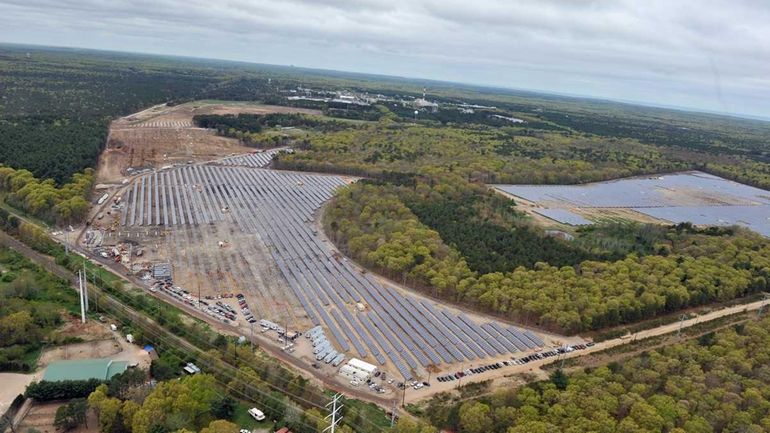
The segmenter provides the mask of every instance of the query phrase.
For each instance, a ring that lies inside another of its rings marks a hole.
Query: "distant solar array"
[[[223,165],[232,165],[259,168],[267,166],[275,155],[281,151],[287,150],[285,149],[273,149],[262,152],[249,154],[230,156],[214,162]]]
[[[553,203],[559,207],[609,208],[613,207],[626,208],[680,206],[754,205],[763,204],[770,205],[770,192],[700,172],[689,172],[669,175],[644,178],[630,178],[604,182],[579,185],[501,185],[495,186],[502,191],[544,205]]]
[[[770,192],[697,171],[660,176],[624,179],[580,185],[494,185],[499,190],[535,203],[545,208],[535,211],[563,223],[577,225],[578,220],[566,208],[630,208],[644,214],[676,223],[687,222],[703,225],[728,225],[735,224],[748,227],[766,236],[770,236]]]
[[[144,122],[132,124],[128,127],[135,128],[187,128],[193,126],[192,122],[188,120],[152,120]]]
[[[688,221],[698,225],[740,225],[751,229],[765,236],[770,237],[770,206],[727,206],[681,207],[640,208],[635,210],[653,217],[673,222],[679,222]]]
[[[271,253],[278,267],[312,322],[326,327],[343,352],[353,351],[360,358],[373,358],[381,365],[390,360],[406,380],[428,366],[467,361],[533,349],[545,344],[535,333],[496,323],[478,324],[463,314],[458,314],[416,298],[402,295],[392,287],[384,286],[343,259],[337,258],[327,243],[321,240],[314,227],[313,216],[323,203],[332,197],[334,190],[346,183],[341,177],[257,169],[240,166],[243,160],[227,158],[238,166],[200,165],[184,166],[138,177],[128,189],[121,224],[128,226],[155,225],[173,226],[206,224],[224,220],[234,223],[245,233],[257,233]],[[368,306],[363,312],[351,307],[358,303]],[[252,158],[263,154],[251,154],[242,158]]]
[[[579,215],[565,209],[555,208],[539,208],[534,210],[534,212],[556,221],[566,224],[575,226],[584,225],[591,225],[593,222]]]

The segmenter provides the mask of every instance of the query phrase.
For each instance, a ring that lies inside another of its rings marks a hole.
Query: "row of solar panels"
[[[302,175],[286,172],[246,170],[237,168],[208,166],[183,167],[142,176],[136,180],[128,190],[126,209],[121,216],[121,224],[125,226],[205,224],[223,220],[225,214],[229,212],[229,203],[226,199],[228,192],[232,190],[231,182],[235,181],[263,185],[262,188],[276,188],[279,184],[287,194],[286,199],[291,201],[304,200],[304,196],[300,197],[295,188],[284,188],[292,182],[303,183],[307,181],[313,184],[301,186],[317,200],[328,200],[331,196],[330,189],[345,183],[334,178],[326,177],[306,179]],[[304,212],[313,212],[312,208],[303,201],[298,201]],[[231,170],[238,170],[238,176],[234,176]]]
[[[234,167],[192,166],[161,173],[160,189],[169,188],[190,199],[180,207],[191,209],[192,215],[204,215],[219,206],[230,210],[216,217],[232,220],[245,232],[258,234],[268,246],[280,270],[313,323],[326,325],[343,351],[349,351],[352,345],[363,359],[370,353],[382,365],[389,359],[405,378],[409,380],[419,367],[465,361],[533,348],[543,344],[534,334],[512,328],[496,329],[497,324],[478,325],[469,319],[401,295],[391,288],[382,286],[344,261],[337,261],[328,245],[315,235],[312,215],[344,181],[339,177],[311,175]],[[365,301],[372,311],[352,315],[346,304]],[[139,180],[134,185],[141,203],[142,193],[154,184]]]
[[[331,263],[332,266],[325,265],[324,269],[329,273],[337,265],[337,261],[329,259],[329,253],[325,257],[321,257],[324,248],[313,252],[313,246],[317,244],[317,240],[301,227],[296,225],[298,220],[306,220],[306,218],[296,218],[296,215],[289,215],[289,219],[284,212],[285,208],[285,203],[281,203],[279,214],[269,214],[264,216],[267,221],[281,221],[276,230],[280,235],[275,250],[280,253],[285,252],[294,259],[299,258],[316,257],[327,263]],[[448,352],[439,346],[437,350],[441,356],[441,360],[432,352],[428,351],[430,360],[421,354],[420,343],[409,345],[411,350],[415,352],[420,357],[421,363],[425,366],[432,364],[438,364],[442,362],[452,362],[464,360],[463,355],[454,347],[448,349],[454,353],[454,357],[451,357]],[[290,277],[296,280],[303,279],[307,276],[315,279],[322,289],[330,289],[327,279],[322,273],[320,266],[316,267],[310,266],[300,270],[295,266],[287,272],[291,273]],[[351,318],[347,317],[348,320],[370,349],[375,357],[380,363],[384,363],[384,359],[378,352],[375,345],[372,344],[367,333],[375,338],[379,336],[373,327],[369,326],[365,320],[361,320],[368,332],[363,332]],[[338,291],[339,297],[333,295],[335,293],[328,293],[321,289],[318,293],[318,297],[324,305],[328,305],[328,299],[331,297],[341,312],[349,314],[344,305],[340,305],[340,297],[345,297],[346,291]],[[354,344],[358,343],[357,339],[353,338],[342,320],[340,320],[338,313],[334,309],[333,314],[338,323],[343,327],[344,332]],[[350,282],[350,277],[356,278],[357,271],[351,272],[341,272],[343,278],[338,280],[341,286],[345,286],[345,282]],[[476,349],[479,357],[500,355],[504,350],[498,344],[498,351],[494,351],[487,349],[487,354]],[[421,330],[420,326],[412,315],[408,314],[404,316],[405,320],[411,323],[412,329]],[[392,352],[386,340],[394,340],[391,338],[383,340],[378,340],[379,345],[385,350],[386,354],[391,354]],[[354,281],[353,285],[366,287],[371,285],[369,281]],[[471,341],[481,335],[477,332],[471,331],[466,334]],[[491,335],[487,334],[482,331],[481,334],[487,340],[498,337],[498,335]],[[427,337],[432,347],[436,347],[437,343],[435,339],[431,339],[429,332]],[[368,299],[370,305],[377,306],[382,303]],[[280,255],[277,259],[282,263],[282,269],[287,270]],[[504,340],[513,351],[517,350],[507,341],[509,340]],[[358,346],[359,353],[363,356],[365,352]],[[266,208],[269,213],[271,206],[264,206],[262,211]],[[542,345],[542,341],[535,343],[532,347],[538,345]],[[286,231],[287,225],[291,225],[291,230]],[[487,344],[483,343],[482,347],[489,348]],[[298,233],[302,239],[296,239]],[[359,314],[359,320],[365,316]],[[469,359],[472,359],[473,354],[469,354]],[[394,315],[393,311],[390,311],[390,316]],[[444,340],[448,340],[447,336],[443,336]],[[429,321],[427,321],[427,326],[431,326]],[[400,305],[403,309],[408,306]],[[280,196],[274,198],[280,200]],[[527,346],[521,349],[526,350]],[[361,299],[353,298],[357,301]],[[433,330],[433,334],[438,333]],[[529,341],[525,337],[524,341]],[[462,326],[468,326],[463,323]],[[340,275],[338,271],[336,275]],[[386,306],[390,307],[390,303]],[[449,331],[449,335],[453,334]],[[401,353],[405,353],[402,349]]]
[[[237,155],[229,157],[216,161],[216,163],[224,165],[235,165],[256,168],[264,167],[270,163],[274,156],[276,154],[282,150],[275,149],[259,153],[255,153],[243,155]]]

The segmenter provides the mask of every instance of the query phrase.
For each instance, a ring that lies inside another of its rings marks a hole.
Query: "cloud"
[[[233,0],[218,2],[198,0],[113,0],[0,0],[0,40],[197,56],[420,77],[629,100],[770,116],[770,90],[767,85],[770,61],[770,4],[760,0],[520,0],[516,1],[468,0]]]

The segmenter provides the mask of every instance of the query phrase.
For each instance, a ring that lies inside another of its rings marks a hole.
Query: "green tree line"
[[[657,254],[641,256],[632,253],[620,260],[610,261],[585,260],[575,265],[558,267],[541,261],[529,268],[522,266],[503,272],[480,273],[471,269],[466,259],[455,249],[447,245],[436,231],[424,225],[393,191],[377,185],[355,184],[341,191],[328,207],[324,216],[324,223],[330,236],[347,253],[362,263],[398,280],[414,285],[432,295],[501,315],[513,320],[561,331],[574,332],[628,323],[688,307],[716,301],[725,301],[767,289],[770,276],[770,244],[760,236],[743,230],[707,232],[691,232],[685,228],[670,231],[655,248]]]
[[[597,432],[607,433],[622,432],[633,433],[662,432],[669,433],[764,432],[770,430],[770,383],[767,379],[770,369],[767,362],[770,357],[770,318],[736,325],[685,343],[671,345],[621,362],[568,374],[553,374],[550,381],[537,382],[518,389],[502,389],[482,398],[458,403],[445,396],[432,399],[425,409],[426,421],[436,427],[450,429],[459,433],[505,432],[510,433],[544,433],[558,431],[568,433]],[[396,428],[397,433],[417,431],[414,422],[405,422]],[[423,432],[431,429],[422,421]]]

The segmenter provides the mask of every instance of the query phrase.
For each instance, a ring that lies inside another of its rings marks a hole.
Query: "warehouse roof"
[[[113,361],[109,359],[86,359],[80,360],[55,361],[48,365],[44,374],[43,380],[48,381],[79,380],[97,379],[102,380],[107,380],[120,373],[124,372],[127,369],[128,361]]]

